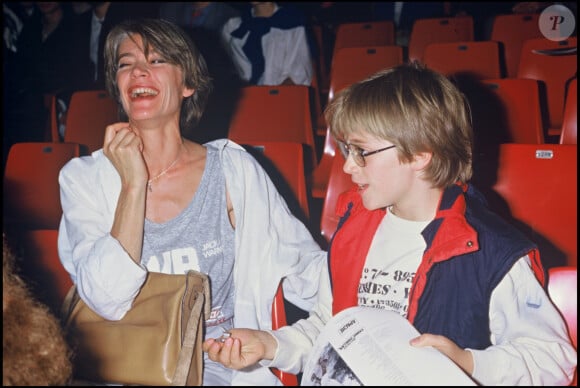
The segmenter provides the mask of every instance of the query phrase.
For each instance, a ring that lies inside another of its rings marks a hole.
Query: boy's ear
[[[432,153],[430,152],[422,152],[414,155],[413,165],[416,170],[416,171],[420,171],[427,167],[430,162],[432,157]]]

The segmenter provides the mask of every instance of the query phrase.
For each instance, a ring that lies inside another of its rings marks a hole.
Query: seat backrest
[[[476,128],[490,133],[494,130],[500,131],[505,134],[504,142],[540,144],[544,143],[544,138],[538,81],[529,79],[500,78],[482,80],[482,85],[486,88],[480,93],[471,95],[470,103],[474,114],[473,121]],[[483,123],[488,128],[480,128]]]
[[[569,332],[573,345],[577,347],[577,270],[577,266],[560,266],[548,268],[548,281],[547,286],[549,296],[561,313],[565,320],[568,326]]]
[[[281,194],[286,200],[291,210],[297,210],[296,205],[300,207],[305,220],[309,218],[309,195],[306,180],[306,174],[304,148],[304,144],[293,142],[259,142],[255,141],[244,143],[245,148],[257,159],[267,172]],[[294,212],[294,214],[301,215],[298,213]]]
[[[569,83],[566,95],[562,131],[559,143],[562,144],[577,144],[577,78],[575,78]]]
[[[544,108],[545,114],[543,120],[548,129],[547,133],[551,136],[560,136],[562,127],[566,86],[569,80],[576,76],[577,70],[577,41],[575,36],[558,42],[544,38],[528,39],[523,43],[518,70],[517,77],[535,79],[541,81],[541,99],[546,102]]]
[[[403,54],[402,47],[393,45],[391,46],[374,46],[346,47],[338,49],[335,53],[331,68],[330,81],[329,101],[333,98],[336,93],[353,83],[364,79],[380,70],[397,66],[403,63]]]
[[[430,18],[418,19],[414,21],[409,39],[408,50],[408,59],[410,62],[415,61],[423,62],[423,56],[425,49],[430,43],[441,42],[474,41],[474,25],[472,16],[459,16],[461,17],[441,18]]]
[[[306,167],[313,168],[317,163],[316,146],[315,146],[310,103],[309,87],[302,85],[282,85],[278,86],[247,86],[242,88],[238,103],[230,123],[228,137],[237,143],[260,142],[294,142],[306,145],[307,156],[313,163]]]
[[[29,142],[13,144],[9,151],[3,181],[4,203],[4,220],[10,225],[17,225],[29,229],[57,229],[59,224],[62,212],[60,201],[60,189],[58,181],[59,170],[71,159],[81,155],[81,145],[74,143]]]
[[[331,58],[327,58],[327,54],[323,30],[323,26],[320,24],[314,23],[311,25],[312,35],[314,40],[316,44],[317,50],[317,54],[313,61],[316,65],[315,70],[316,68],[315,74],[317,77],[318,88],[321,90],[327,90],[329,81],[329,65]]]
[[[393,67],[403,63],[403,47],[394,45],[385,45],[381,46],[366,46],[344,47],[336,49],[334,53],[330,71],[329,90],[327,101],[331,100],[343,88],[357,81],[364,79],[369,76],[382,69]],[[325,118],[321,116],[318,124],[319,128],[326,128]]]
[[[560,266],[554,267],[548,269],[548,284],[547,288],[549,296],[562,315],[567,325],[571,341],[577,350],[577,296],[578,292],[577,287],[577,266]],[[576,369],[573,380],[570,386],[577,386],[577,371]]]
[[[488,155],[474,163],[476,186],[481,188],[484,192],[488,189],[486,181],[492,189],[486,195],[492,209],[512,223],[538,245],[543,263],[547,267],[577,264],[577,145],[543,144],[511,144],[500,144],[498,155]]]
[[[118,105],[116,101],[108,96],[107,92],[103,90],[85,90],[74,92],[71,97],[68,110],[66,114],[66,126],[64,136],[64,141],[83,144],[88,147],[89,153],[102,148],[106,126],[119,121]]]
[[[337,26],[333,52],[341,48],[348,47],[371,46],[380,46],[395,45],[395,26],[393,21],[389,20],[381,20],[383,21],[361,22],[356,22],[342,23]]]
[[[329,127],[327,127],[325,137],[322,154],[319,162],[315,169],[312,171],[311,178],[311,195],[315,198],[325,198],[327,186],[336,150],[336,144],[333,137],[331,136]]]
[[[280,283],[274,298],[272,308],[272,329],[276,330],[288,324],[287,316],[286,315],[285,304],[283,292],[282,283]],[[277,376],[284,386],[298,386],[298,380],[296,375],[286,372],[284,372],[276,368],[271,368],[272,372]]]
[[[57,100],[56,94],[45,94],[45,104],[47,107],[49,112],[46,133],[45,137],[45,141],[52,142],[61,142],[59,131]]]
[[[539,27],[539,13],[527,14],[514,14],[503,14],[494,16],[493,19],[490,39],[501,43],[500,49],[503,53],[503,61],[505,69],[505,76],[511,78],[516,78],[522,45],[525,40],[529,39],[543,37]]]
[[[501,78],[501,69],[499,44],[494,41],[466,41],[462,42],[436,42],[428,44],[424,51],[423,62],[427,67],[449,76],[458,75],[468,75],[476,79],[497,78]]]
[[[338,151],[333,158],[331,171],[329,177],[328,183],[321,213],[321,217],[320,226],[321,234],[327,242],[329,242],[337,227],[339,219],[336,213],[336,206],[339,195],[350,188],[353,184],[350,175],[345,173],[343,170],[343,166],[345,162],[344,157]]]

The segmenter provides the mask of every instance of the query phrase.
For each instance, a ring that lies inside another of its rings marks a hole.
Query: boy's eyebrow
[[[367,140],[360,139],[362,138],[358,138],[355,136],[349,138],[347,143],[349,144],[360,145],[365,144],[368,142],[368,138]]]

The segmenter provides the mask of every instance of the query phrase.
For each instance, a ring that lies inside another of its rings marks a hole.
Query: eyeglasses
[[[341,141],[337,141],[338,147],[345,159],[347,159],[349,155],[352,155],[354,162],[360,167],[365,167],[366,165],[365,157],[384,151],[397,147],[393,145],[387,147],[372,151],[366,151],[355,145],[345,143]]]

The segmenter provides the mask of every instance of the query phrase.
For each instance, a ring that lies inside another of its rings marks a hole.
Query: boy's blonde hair
[[[433,153],[431,161],[424,171],[424,177],[436,187],[443,188],[458,182],[465,183],[472,177],[473,133],[471,123],[469,106],[465,97],[451,81],[443,75],[428,69],[417,63],[411,63],[381,71],[366,79],[350,86],[339,93],[328,105],[325,111],[325,117],[331,129],[331,134],[337,139],[344,139],[355,133],[365,133],[379,139],[385,139],[397,146],[398,158],[403,162],[410,162],[416,154],[423,152]]]

